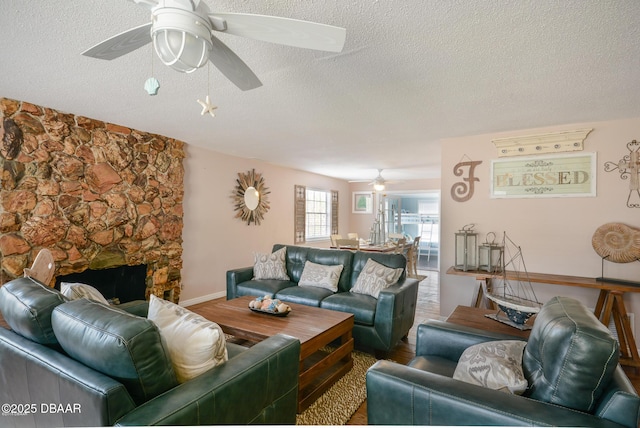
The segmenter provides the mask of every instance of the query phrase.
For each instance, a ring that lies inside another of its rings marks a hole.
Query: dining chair
[[[402,237],[396,241],[395,247],[394,254],[405,254],[406,238]]]
[[[347,236],[348,239],[357,240],[359,239],[358,233],[348,233]]]
[[[359,240],[355,239],[339,239],[337,240],[337,244],[336,246],[340,249],[353,249],[358,250],[360,249]]]
[[[417,265],[419,257],[419,249],[420,235],[414,238],[412,245],[407,252],[407,273],[409,276],[416,277],[417,275]]]
[[[400,233],[389,233],[388,236],[389,240],[394,241],[398,241],[396,240],[400,239],[404,237],[404,234]]]
[[[37,280],[48,286],[49,286],[54,275],[55,269],[55,264],[53,256],[50,250],[46,249],[41,249],[35,258],[31,268],[24,268],[24,277],[29,277]]]
[[[330,238],[331,238],[331,246],[336,247],[337,247],[337,240],[339,239],[343,239],[341,234],[332,234]]]

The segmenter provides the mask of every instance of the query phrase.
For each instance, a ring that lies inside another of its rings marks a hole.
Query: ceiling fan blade
[[[346,32],[344,28],[323,24],[287,18],[252,14],[234,13],[216,13],[208,14],[212,21],[221,20],[226,21],[226,33],[268,42],[291,46],[325,51],[338,52],[342,51],[345,42]]]
[[[83,52],[82,55],[100,59],[109,60],[117,58],[133,51],[151,42],[150,29],[152,25],[150,22],[128,30],[127,30],[108,39],[98,44]]]
[[[132,1],[138,5],[140,5],[147,8],[151,10],[152,9],[158,6],[158,0],[130,0]]]
[[[211,63],[216,67],[232,82],[243,91],[254,89],[263,85],[258,78],[248,66],[229,48],[223,42],[212,36],[212,49],[209,56]]]

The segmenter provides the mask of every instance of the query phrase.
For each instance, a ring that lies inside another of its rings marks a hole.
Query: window
[[[338,228],[339,199],[337,190],[328,191],[309,189],[301,185],[294,185],[294,209],[295,213],[294,226],[294,240],[295,244],[302,244],[308,240],[312,240],[329,239],[331,234],[338,234]]]
[[[323,239],[328,239],[331,234],[331,219],[332,193],[329,191],[306,189],[306,213],[305,217],[306,231],[306,240]]]

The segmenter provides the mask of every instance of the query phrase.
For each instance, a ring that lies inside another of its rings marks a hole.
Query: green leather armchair
[[[406,366],[387,361],[378,361],[367,373],[367,408],[369,424],[425,425],[564,426],[615,427],[637,428],[640,421],[640,400],[633,386],[618,363],[617,343],[606,328],[580,302],[564,297],[555,297],[544,305],[537,317],[523,355],[522,367],[529,386],[522,396],[494,390],[452,379],[459,358],[467,347],[481,342],[519,339],[514,337],[433,320],[419,326],[417,336],[416,357]]]

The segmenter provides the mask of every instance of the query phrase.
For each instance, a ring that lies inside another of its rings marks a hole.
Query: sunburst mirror
[[[265,214],[270,208],[267,195],[270,193],[265,185],[264,179],[260,173],[256,173],[254,169],[245,173],[238,173],[238,177],[236,180],[236,185],[232,196],[234,200],[234,210],[237,212],[235,217],[240,219],[250,225],[252,222],[258,226],[263,219]]]

